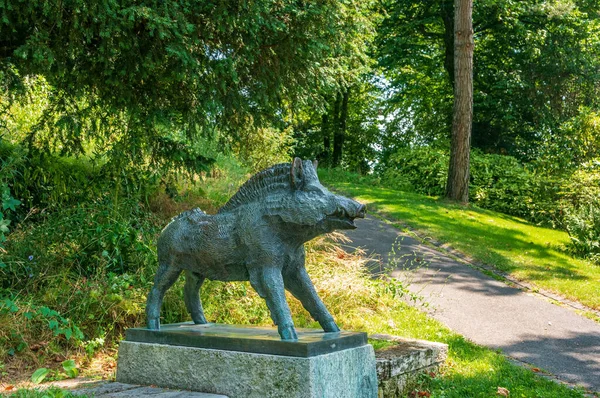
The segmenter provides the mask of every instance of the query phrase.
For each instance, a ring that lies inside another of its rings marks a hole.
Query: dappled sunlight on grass
[[[600,268],[584,260],[576,259],[564,252],[564,248],[570,240],[566,232],[536,226],[518,218],[470,206],[457,205],[437,198],[383,188],[364,183],[338,181],[323,172],[322,181],[335,189],[342,191],[367,204],[370,209],[374,209],[418,231],[422,237],[430,237],[452,246],[477,260],[509,273],[515,277],[582,303],[594,309],[600,309]]]

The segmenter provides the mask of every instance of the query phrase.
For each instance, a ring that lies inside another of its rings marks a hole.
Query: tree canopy
[[[365,49],[361,36],[371,28],[359,4],[331,0],[303,1],[127,1],[105,0],[21,1],[9,0],[0,3],[0,83],[6,100],[13,98],[18,89],[26,86],[31,76],[42,76],[49,85],[48,103],[40,120],[26,136],[30,147],[65,154],[95,154],[114,162],[155,167],[173,163],[202,170],[211,161],[186,141],[201,134],[208,135],[216,129],[235,135],[240,126],[275,118],[287,104],[318,104],[322,102],[320,93],[328,87],[339,85],[353,65],[363,62]]]
[[[593,1],[488,0],[476,3],[473,12],[475,40],[473,145],[485,151],[515,155],[524,160],[536,159],[546,152],[561,153],[572,150],[576,162],[581,161],[583,137],[574,137],[572,125],[596,117],[598,108],[598,93],[600,78],[600,4]],[[396,122],[402,129],[402,138],[411,142],[447,143],[451,120],[452,87],[453,83],[451,36],[452,1],[442,0],[423,2],[408,0],[391,0],[384,2],[385,17],[378,31],[378,58],[395,91],[393,101],[399,112]]]

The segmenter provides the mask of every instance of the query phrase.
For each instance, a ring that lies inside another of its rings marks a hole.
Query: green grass
[[[472,206],[466,207],[423,195],[389,189],[380,186],[371,179],[337,171],[322,170],[320,174],[322,183],[356,198],[370,207],[420,232],[422,237],[430,237],[448,244],[475,259],[543,289],[557,293],[569,299],[577,301],[593,309],[600,309],[600,267],[587,261],[571,257],[564,249],[570,240],[566,232],[535,226],[521,219]]]
[[[307,268],[321,297],[342,329],[381,333],[447,343],[449,347],[447,364],[436,377],[424,376],[417,388],[439,398],[494,397],[499,386],[511,391],[511,397],[569,398],[584,397],[583,391],[574,390],[545,379],[530,370],[513,365],[500,353],[474,344],[403,301],[400,296],[409,294],[400,282],[395,280],[373,280],[365,267],[366,259],[356,254],[348,254],[326,239],[317,239],[307,244]],[[16,312],[0,312],[0,320],[4,327],[0,329],[0,352],[21,341],[26,343],[22,351],[3,357],[6,362],[36,358],[35,367],[44,365],[61,352],[76,359],[85,373],[89,354],[80,346],[101,336],[106,340],[105,347],[110,349],[112,342],[118,341],[124,328],[143,324],[145,295],[149,288],[154,261],[144,258],[133,257],[139,270],[123,275],[98,273],[85,278],[76,274],[72,257],[57,249],[60,256],[45,262],[44,285],[37,289],[30,289],[15,302],[22,308]],[[245,283],[207,282],[201,292],[207,316],[211,321],[225,323],[273,325],[264,301]],[[86,336],[82,344],[70,343],[53,335],[43,318],[28,320],[24,315],[33,304],[55,309],[83,328]],[[167,294],[162,312],[165,323],[187,320],[188,314],[184,307],[181,280]],[[27,228],[12,235],[15,240],[13,248],[23,246],[23,256],[30,254],[33,246],[48,247],[47,243],[31,238],[38,236]],[[48,236],[41,234],[52,245],[71,241],[76,246],[78,236],[61,236],[54,223],[41,223],[35,227],[48,232]],[[297,327],[319,327],[291,295],[288,299]],[[165,197],[158,197],[152,208],[164,215],[165,220],[180,210],[178,204]],[[217,184],[212,187],[202,187],[208,197],[211,188],[217,197],[211,197],[213,203],[219,203],[218,193],[227,187]],[[44,393],[33,391],[19,391],[15,397],[45,397]],[[48,345],[34,353],[30,348],[41,341],[51,341]],[[20,336],[17,342],[9,338],[13,334]],[[52,390],[53,396],[61,396],[60,390]],[[384,348],[389,344],[379,343],[377,348]],[[66,300],[64,291],[73,292]],[[146,217],[154,219],[155,215],[148,213]],[[25,373],[27,380],[31,374]]]
[[[511,392],[510,397],[545,398],[584,397],[583,391],[579,389],[574,390],[541,377],[528,369],[514,365],[498,352],[474,344],[413,308],[405,308],[389,317],[371,316],[369,332],[374,329],[378,332],[434,341],[443,342],[449,345],[448,359],[440,374],[433,378],[425,376],[416,390],[430,392],[432,397],[458,398],[469,397],[495,397],[498,387],[504,387]]]

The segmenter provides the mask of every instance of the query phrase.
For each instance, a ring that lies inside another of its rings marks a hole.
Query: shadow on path
[[[509,286],[444,254],[424,245],[380,220],[369,216],[364,220],[357,221],[358,229],[347,233],[352,242],[346,246],[349,251],[359,247],[378,260],[373,260],[369,266],[373,272],[387,272],[395,277],[409,282],[409,290],[424,297],[431,315],[462,335],[479,344],[502,350],[506,355],[548,371],[565,381],[582,385],[594,391],[600,391],[600,325],[575,313],[571,310],[551,303],[539,297]]]

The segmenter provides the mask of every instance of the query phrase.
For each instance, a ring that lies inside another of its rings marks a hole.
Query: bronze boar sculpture
[[[317,163],[294,158],[294,162],[274,165],[252,176],[215,215],[208,215],[199,209],[183,212],[172,220],[161,233],[158,242],[158,268],[153,287],[147,299],[147,325],[149,329],[160,329],[160,310],[165,293],[185,269],[186,277],[184,292],[185,304],[195,324],[207,324],[200,299],[199,290],[205,279],[225,281],[250,281],[251,285],[266,302],[282,340],[296,340],[297,336],[283,289],[290,291],[326,332],[336,332],[340,329],[318,295],[306,270],[304,243],[320,235],[338,229],[355,229],[354,218],[365,216],[365,206],[351,199],[331,193],[320,183],[316,171]]]

